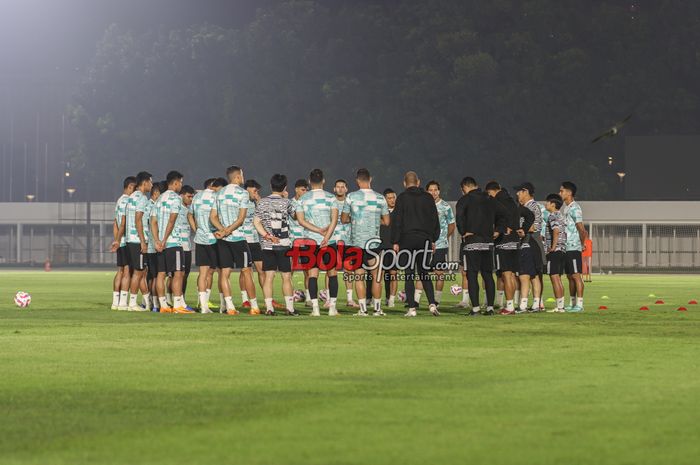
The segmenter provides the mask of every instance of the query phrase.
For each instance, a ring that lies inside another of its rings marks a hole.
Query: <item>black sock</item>
[[[468,285],[468,289],[471,302],[472,308],[476,309],[479,305],[479,293],[478,272],[470,270],[467,271]]]
[[[495,299],[495,283],[492,272],[481,272],[482,279],[483,279],[486,296],[487,304],[488,306],[493,307]]]
[[[337,298],[339,286],[338,283],[338,279],[337,275],[335,276],[329,276],[329,292],[330,298]]]
[[[317,299],[318,297],[318,283],[317,285],[318,278],[316,277],[309,277],[309,292],[311,299]]]

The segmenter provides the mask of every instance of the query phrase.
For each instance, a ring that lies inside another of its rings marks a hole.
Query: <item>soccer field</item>
[[[467,318],[444,303],[442,318],[429,317],[423,309],[415,319],[403,319],[398,308],[385,318],[353,318],[347,308],[339,318],[153,314],[109,311],[112,272],[27,272],[1,271],[0,276],[0,458],[1,464],[306,464],[524,464],[695,464],[700,454],[700,344],[700,306],[686,303],[700,297],[700,276],[596,276],[586,290],[585,314],[546,314]],[[30,291],[33,301],[29,310],[15,309],[11,298],[17,290]],[[194,274],[188,300],[195,302]],[[657,306],[651,292],[666,302]]]

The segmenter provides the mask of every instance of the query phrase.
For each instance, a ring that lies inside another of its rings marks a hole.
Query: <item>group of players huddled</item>
[[[262,186],[253,179],[245,180],[242,167],[230,166],[225,177],[207,179],[199,191],[184,183],[182,173],[171,170],[164,181],[156,182],[144,171],[126,178],[115,209],[112,250],[116,252],[118,269],[114,279],[112,309],[169,313],[210,313],[214,310],[231,315],[239,314],[234,303],[230,277],[232,270],[240,270],[238,282],[243,306],[251,315],[275,315],[277,310],[296,317],[295,303],[303,300],[313,316],[320,316],[322,305],[331,317],[338,315],[339,272],[344,274],[347,307],[355,308],[358,316],[383,316],[382,304],[394,308],[397,298],[406,302],[406,316],[414,317],[424,292],[431,315],[438,316],[445,281],[457,278],[448,262],[448,242],[456,230],[461,237],[460,256],[461,286],[454,284],[449,290],[463,297],[457,306],[470,309],[469,316],[493,315],[499,306],[501,315],[544,311],[543,274],[549,274],[556,304],[549,312],[583,311],[582,249],[587,237],[580,206],[575,202],[576,185],[563,181],[558,193],[549,194],[542,205],[534,200],[535,188],[529,181],[514,187],[516,200],[497,181],[488,182],[482,190],[474,179],[466,176],[460,183],[462,194],[454,210],[440,196],[440,183],[431,180],[424,191],[416,173],[409,170],[403,178],[404,191],[397,195],[391,188],[379,193],[371,189],[372,177],[367,169],[358,169],[355,178],[358,190],[350,193],[347,181],[338,178],[331,193],[324,190],[325,180],[321,169],[312,169],[308,178],[295,181],[293,198],[289,198],[287,176],[275,173],[269,181],[270,195],[261,198]],[[197,281],[198,303],[191,308],[184,299],[192,263],[192,238],[199,272]],[[273,299],[275,275],[281,274],[284,304]],[[293,290],[292,273],[304,273],[304,290]],[[210,302],[214,274],[218,275],[219,305]],[[253,271],[264,294],[265,312],[259,308]],[[566,308],[562,275],[567,275],[570,300]],[[480,306],[479,276],[485,289],[486,305]],[[319,291],[319,271],[325,272],[325,287]],[[400,279],[405,282],[405,292],[397,292]]]

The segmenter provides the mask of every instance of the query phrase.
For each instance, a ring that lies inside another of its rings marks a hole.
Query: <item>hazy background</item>
[[[179,169],[194,186],[231,164],[240,164],[264,185],[274,171],[302,178],[312,167],[323,167],[329,179],[353,176],[353,170],[366,165],[375,175],[375,188],[399,187],[402,171],[415,168],[426,182],[430,178],[441,180],[446,199],[456,199],[459,178],[470,174],[483,182],[494,177],[507,185],[529,179],[543,196],[565,178],[578,182],[583,199],[616,199],[625,196],[626,182],[633,186],[626,198],[700,198],[689,173],[698,173],[698,138],[667,138],[656,144],[625,144],[625,136],[678,136],[698,134],[700,9],[696,1],[571,1],[567,0],[491,1],[357,1],[0,0],[0,201],[23,201],[28,193],[40,201],[65,200],[68,186],[77,189],[73,199],[111,200],[118,194],[122,177],[145,168],[161,179],[169,169]],[[592,145],[589,140],[632,111],[634,115],[621,136]],[[627,173],[621,184],[618,172]]]

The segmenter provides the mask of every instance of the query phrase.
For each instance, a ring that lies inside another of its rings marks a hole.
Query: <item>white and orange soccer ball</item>
[[[398,292],[398,297],[399,301],[404,302],[406,302],[406,294],[405,290],[402,290]]]
[[[450,288],[450,290],[451,294],[456,296],[457,295],[461,294],[462,290],[463,290],[461,286],[457,285],[452,285]]]
[[[14,297],[14,301],[17,306],[21,308],[25,308],[29,306],[31,302],[31,297],[29,293],[22,291],[18,291]]]
[[[302,290],[298,289],[294,291],[294,293],[293,297],[295,302],[300,302],[305,300],[305,292]]]

